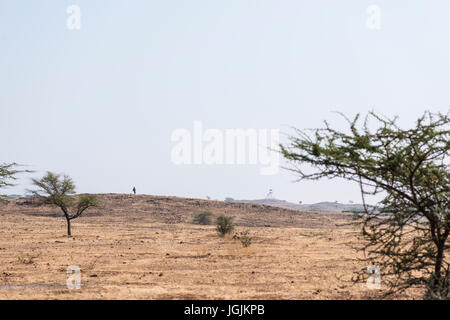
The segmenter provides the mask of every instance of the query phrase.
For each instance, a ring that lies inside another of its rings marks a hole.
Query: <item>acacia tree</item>
[[[81,195],[76,202],[73,196],[75,193],[75,186],[73,181],[69,176],[65,175],[63,176],[49,172],[45,176],[40,179],[32,179],[33,184],[39,189],[37,190],[30,190],[31,194],[37,198],[40,204],[44,204],[55,205],[61,209],[67,222],[67,233],[70,238],[71,234],[71,220],[77,218],[83,214],[85,210],[94,207],[100,207],[97,198],[93,195]],[[68,212],[73,210],[73,213]]]
[[[350,129],[345,133],[331,128],[326,121],[324,128],[307,130],[296,130],[296,134],[289,137],[289,143],[281,146],[281,153],[294,165],[288,168],[298,175],[300,179],[341,178],[359,183],[364,207],[363,212],[357,217],[366,243],[361,248],[365,254],[363,260],[377,264],[381,269],[383,276],[383,283],[388,284],[388,293],[401,292],[408,288],[419,286],[427,289],[426,297],[436,299],[450,299],[450,267],[449,263],[450,201],[449,187],[450,183],[449,160],[450,138],[450,120],[447,114],[425,112],[411,129],[402,129],[398,124],[397,118],[389,119],[370,112],[361,124],[359,114],[352,120],[346,118]],[[376,206],[367,206],[368,198],[375,196],[383,198]],[[364,278],[365,270],[361,270],[353,280],[359,281]],[[375,129],[369,129],[369,121],[376,121]]]
[[[20,170],[16,168],[19,166],[17,163],[0,163],[0,189],[6,187],[15,185],[11,182],[17,179],[17,174],[24,172],[32,172],[28,170]],[[0,203],[3,199],[4,197],[5,196],[0,194]]]

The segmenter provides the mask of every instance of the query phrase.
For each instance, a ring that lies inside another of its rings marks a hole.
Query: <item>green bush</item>
[[[233,237],[233,239],[240,240],[241,243],[243,247],[249,247],[252,243],[252,239],[253,239],[250,235],[249,229],[244,231],[239,233],[236,233]]]
[[[219,234],[219,235],[224,236],[227,234],[231,234],[234,229],[233,221],[233,217],[221,215],[217,219],[217,226],[216,228]]]
[[[450,300],[450,272],[447,271],[443,278],[438,279],[433,275],[428,279],[426,284],[427,288],[427,291],[425,295],[425,300]]]
[[[212,223],[212,221],[213,213],[206,211],[195,214],[194,217],[193,221],[195,224],[206,225],[211,225]]]

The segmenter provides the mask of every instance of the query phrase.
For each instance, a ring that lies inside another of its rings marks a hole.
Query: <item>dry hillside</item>
[[[339,213],[303,212],[261,205],[142,195],[98,194],[102,207],[72,221],[72,238],[67,238],[65,222],[59,209],[51,207],[35,207],[30,199],[11,200],[0,208],[0,299],[268,299],[353,299],[380,298],[380,292],[367,289],[364,284],[351,285],[353,271],[366,267],[356,259],[358,255],[349,246],[358,242],[358,231],[346,225],[351,216]],[[201,211],[212,211],[215,215],[224,214],[235,217],[237,233],[248,229],[253,240],[250,247],[244,248],[238,240],[218,237],[214,226],[200,226],[192,223],[192,215]],[[81,289],[69,290],[66,286],[68,267],[74,265],[81,268]],[[413,292],[393,298],[418,298],[420,293]]]

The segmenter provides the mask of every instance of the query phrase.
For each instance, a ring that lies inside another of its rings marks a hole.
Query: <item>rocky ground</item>
[[[36,207],[30,199],[11,200],[0,208],[0,299],[380,299],[383,290],[369,290],[364,283],[352,284],[351,279],[354,272],[365,267],[357,258],[361,256],[350,247],[360,242],[358,230],[348,224],[351,220],[351,214],[298,211],[261,205],[143,195],[104,194],[98,196],[102,206],[73,221],[71,239],[66,236],[66,224],[59,209],[51,207]],[[219,238],[213,226],[201,226],[192,223],[192,215],[202,211],[211,211],[214,215],[224,214],[234,216],[237,232],[248,230],[253,243],[245,249],[240,241],[231,237]],[[81,289],[67,289],[67,280],[73,275],[66,272],[71,265],[81,269]],[[420,298],[420,292],[411,292],[391,299]]]

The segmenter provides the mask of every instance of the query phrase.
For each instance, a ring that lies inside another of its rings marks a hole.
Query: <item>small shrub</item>
[[[433,274],[427,281],[426,285],[427,287],[427,291],[425,295],[425,300],[450,300],[450,273],[448,270],[445,276],[437,280]]]
[[[217,219],[217,229],[218,233],[222,236],[226,236],[224,235],[229,234],[234,230],[234,226],[232,221],[233,219],[233,217],[221,215]]]
[[[193,222],[196,224],[205,225],[211,225],[212,223],[212,221],[213,213],[206,211],[202,212],[201,212],[195,215],[194,216]]]
[[[242,232],[234,234],[233,239],[241,240],[240,241],[244,248],[245,247],[249,247],[252,243],[252,237],[250,237],[250,233],[249,230],[247,230]]]
[[[41,254],[33,255],[25,254],[27,255],[20,255],[16,258],[18,258],[18,262],[22,264],[34,264],[34,259],[38,258],[40,255]]]

